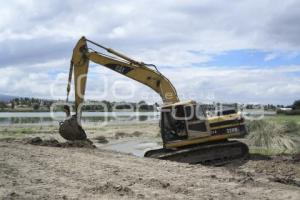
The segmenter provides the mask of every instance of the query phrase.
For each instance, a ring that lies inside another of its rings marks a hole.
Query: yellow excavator
[[[248,147],[244,143],[234,140],[229,140],[229,138],[243,138],[247,133],[244,119],[241,114],[234,109],[220,112],[215,116],[211,117],[207,117],[205,106],[194,101],[180,101],[177,94],[176,90],[172,84],[164,75],[160,73],[155,65],[140,62],[126,56],[112,49],[101,45],[82,37],[77,43],[73,50],[73,54],[70,64],[69,76],[67,88],[67,102],[69,95],[72,77],[74,74],[75,96],[75,108],[76,114],[70,117],[60,124],[59,131],[60,135],[67,140],[84,140],[87,138],[85,132],[80,125],[81,109],[78,109],[84,100],[89,63],[91,61],[114,71],[122,75],[139,82],[149,87],[159,94],[162,99],[163,103],[160,109],[160,131],[163,144],[163,148],[147,151],[144,156],[148,157],[175,161],[189,163],[196,163],[211,164],[215,165],[233,160],[242,158],[248,155]],[[106,51],[112,55],[108,55],[94,50],[88,46],[88,44]],[[70,115],[70,110],[66,109],[67,115]]]

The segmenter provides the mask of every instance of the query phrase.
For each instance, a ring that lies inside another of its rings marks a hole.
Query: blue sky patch
[[[273,67],[287,65],[300,65],[300,52],[285,53],[279,52],[271,52],[259,51],[251,49],[246,49],[244,50],[233,50],[218,54],[213,56],[212,60],[205,63],[201,63],[200,66],[217,66],[223,67],[221,66],[232,67],[244,66],[267,67]],[[199,65],[200,64],[194,64]]]

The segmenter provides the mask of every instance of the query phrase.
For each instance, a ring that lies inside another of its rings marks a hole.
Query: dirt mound
[[[0,142],[4,142],[11,143],[16,141],[16,138],[12,138],[9,137],[5,138],[0,138]]]
[[[92,141],[88,140],[89,139],[84,140],[66,141],[68,142],[61,143],[55,139],[42,140],[40,137],[37,137],[33,138],[25,139],[25,143],[28,144],[36,145],[41,146],[58,147],[66,148],[69,147],[88,148],[96,148]]]
[[[300,187],[300,180],[290,179],[292,178],[280,177],[273,177],[275,178],[270,178],[271,181],[272,179],[272,181],[284,184],[291,185],[295,186]]]
[[[250,156],[250,157],[248,162],[243,166],[241,167],[244,168],[247,172],[248,170],[246,169],[251,169],[251,172],[255,173],[257,175],[266,175],[270,181],[282,183],[282,184],[293,185],[299,187],[300,187],[300,171],[299,158],[299,154],[293,155],[268,156],[266,156],[255,154]]]
[[[293,161],[296,162],[300,162],[300,153],[293,156]]]
[[[143,135],[143,133],[139,131],[135,131],[131,133],[123,132],[118,131],[118,133],[117,131],[114,135],[115,139],[118,139],[126,137],[141,137],[139,136]]]
[[[105,144],[109,142],[106,138],[105,136],[98,136],[92,139],[98,140],[97,141],[98,143]]]
[[[140,137],[143,133],[139,131],[134,131],[132,134],[132,136],[136,137]]]
[[[4,196],[4,200],[19,200],[23,199],[19,194],[15,192],[13,192],[9,193],[5,198]]]
[[[129,137],[130,135],[128,133],[122,132],[116,132],[115,135],[115,139],[124,138],[125,137]]]

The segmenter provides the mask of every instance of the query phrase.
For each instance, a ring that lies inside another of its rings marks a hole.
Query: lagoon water
[[[0,112],[0,125],[26,124],[57,124],[57,122],[63,121],[66,113],[60,112],[53,113],[47,112]],[[159,112],[83,112],[82,117],[82,123],[88,124],[90,123],[105,122],[103,121],[110,122],[117,122],[136,121],[159,120]]]

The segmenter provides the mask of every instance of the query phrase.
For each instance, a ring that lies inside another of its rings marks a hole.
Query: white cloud
[[[61,42],[66,42],[70,45],[64,51],[66,55],[73,44],[83,35],[87,36],[96,41],[135,55],[143,51],[148,56],[150,60],[154,51],[165,52],[156,56],[162,62],[167,57],[172,57],[175,51],[180,49],[183,55],[192,50],[200,52],[219,52],[236,49],[283,50],[299,50],[300,44],[298,24],[300,15],[297,9],[299,1],[287,1],[283,2],[267,0],[262,2],[250,0],[237,2],[207,1],[152,1],[148,0],[140,1],[130,0],[125,3],[121,1],[85,1],[81,0],[73,1],[28,1],[12,1],[2,4],[0,11],[2,19],[0,25],[0,40],[12,53],[21,47],[30,49],[30,43],[21,42],[15,43],[11,41],[24,40],[41,43],[44,49],[53,48]],[[173,58],[169,66],[182,61],[189,63],[189,58],[182,57]],[[41,55],[49,52],[40,50]],[[171,50],[166,53],[165,49]]]
[[[264,61],[270,61],[276,59],[279,55],[276,53],[269,53],[271,54],[267,54],[264,59]]]
[[[210,102],[214,101],[229,102],[240,102],[244,103],[255,102],[260,103],[291,104],[295,99],[299,98],[300,88],[300,78],[293,73],[300,73],[300,66],[284,66],[275,68],[249,68],[245,67],[233,68],[204,67],[168,68],[161,69],[162,73],[169,78],[176,88],[181,100],[193,99],[202,102]],[[160,97],[148,87],[129,79],[105,68],[92,66],[90,70],[87,83],[86,99],[103,100],[103,99],[117,101],[123,100],[132,101],[146,100],[150,102],[161,102]],[[17,68],[8,67],[0,69],[0,73],[5,77],[0,80],[0,89],[2,93],[24,96],[33,96],[60,99],[65,99],[66,89],[67,71],[58,74],[54,76],[41,72],[33,73]],[[114,95],[114,91],[127,97],[123,98]],[[54,91],[51,92],[51,86]],[[133,93],[133,96],[127,96]],[[74,97],[72,92],[71,97]],[[114,83],[121,83],[116,85]]]
[[[290,66],[292,67],[282,66],[283,67],[271,68],[219,68],[215,67],[205,68],[189,68],[173,70],[164,70],[164,74],[170,77],[171,80],[178,90],[178,93],[184,98],[191,96],[195,98],[199,101],[213,101],[242,102],[247,103],[251,102],[266,103],[282,103],[287,104],[292,103],[295,99],[299,98],[300,86],[299,76],[293,76],[294,72],[300,73],[300,66]]]
[[[193,64],[197,64],[207,62],[213,59],[210,55],[206,54],[197,53],[189,51],[185,51],[181,49],[178,47],[164,47],[158,50],[150,49],[146,49],[142,50],[136,54],[135,55],[134,57],[138,60],[146,61],[147,63],[151,63],[160,66],[182,67],[190,66]]]
[[[194,0],[178,1],[170,0],[162,1],[138,0],[120,1],[95,1],[72,0],[63,1],[11,0],[2,3],[0,9],[1,16],[0,27],[0,71],[1,75],[0,86],[0,93],[29,96],[50,96],[49,85],[59,76],[66,80],[68,64],[74,44],[83,34],[93,40],[122,52],[144,62],[160,65],[160,69],[171,79],[181,95],[186,96],[193,96],[199,100],[206,99],[212,99],[228,101],[252,101],[289,103],[294,99],[299,97],[299,76],[292,76],[293,71],[299,73],[298,66],[284,66],[276,68],[261,68],[253,66],[247,68],[191,67],[198,63],[204,63],[213,59],[214,55],[231,50],[252,49],[267,52],[290,53],[291,57],[299,54],[300,44],[300,15],[298,9],[300,4],[297,0],[279,1],[268,0],[264,1],[253,0],[237,1],[198,1]],[[108,85],[111,86],[115,80],[128,80],[108,71],[93,68],[90,73],[89,86],[89,94],[95,96],[105,90],[105,86],[101,84],[101,80],[108,76]],[[152,94],[151,90],[136,83],[134,87],[138,94],[139,98]],[[276,59],[277,53],[272,53],[264,57],[266,61]],[[65,89],[64,80],[61,85],[57,90],[63,97]],[[152,100],[159,100],[157,95]],[[177,68],[166,68],[175,66]]]

